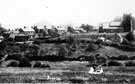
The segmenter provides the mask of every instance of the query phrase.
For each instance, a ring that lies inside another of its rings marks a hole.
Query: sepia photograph
[[[0,83],[12,83],[19,84],[17,83],[25,84],[23,83],[38,84],[76,84],[99,84],[103,83],[108,84],[135,84],[135,0],[0,0]]]

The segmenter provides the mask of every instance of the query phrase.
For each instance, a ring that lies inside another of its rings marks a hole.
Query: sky
[[[48,22],[54,25],[65,24],[73,24],[78,25],[83,23],[86,24],[96,25],[101,22],[108,22],[114,19],[115,17],[124,15],[122,14],[125,13],[132,13],[133,16],[135,16],[135,0],[0,0],[0,23],[7,28],[15,28],[25,26],[31,26],[37,23],[42,22]]]

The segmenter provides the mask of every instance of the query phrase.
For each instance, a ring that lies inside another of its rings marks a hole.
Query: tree
[[[126,38],[129,42],[133,42],[135,39],[133,32],[129,32],[126,36]]]
[[[70,26],[68,26],[67,29],[68,32],[75,33],[75,30]]]
[[[124,32],[130,32],[131,30],[131,18],[132,20],[131,14],[125,14],[124,13],[123,18],[122,24]]]
[[[93,28],[95,28],[91,25],[87,24],[83,24],[79,27],[82,28],[88,32],[92,31]]]
[[[48,34],[51,36],[59,36],[58,32],[55,31],[51,29],[48,29]]]
[[[2,34],[7,31],[4,27],[2,27],[1,23],[0,26],[0,34]]]
[[[31,27],[35,30],[35,33],[38,33],[38,29],[37,26],[35,26]]]
[[[122,16],[119,16],[115,17],[113,21],[115,21],[118,22],[116,21],[121,22],[123,18]]]

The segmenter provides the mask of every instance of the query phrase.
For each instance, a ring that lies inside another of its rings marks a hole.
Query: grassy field
[[[55,62],[47,62],[47,61],[43,63],[45,63],[51,65],[51,68],[11,68],[13,67],[5,68],[0,68],[0,83],[57,83],[61,84],[62,83],[66,84],[79,83],[83,84],[96,83],[131,83],[135,83],[135,67],[103,67],[104,71],[104,73],[99,75],[93,75],[88,73],[90,67],[87,67],[88,63],[86,62],[71,61]]]

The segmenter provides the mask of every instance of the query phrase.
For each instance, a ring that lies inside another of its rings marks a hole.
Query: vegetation
[[[74,33],[75,33],[75,30],[70,26],[67,27],[67,32]]]
[[[19,61],[13,60],[9,60],[9,64],[8,62],[7,67],[19,67]]]
[[[108,62],[108,66],[122,66],[122,64],[120,62],[116,61],[112,61],[114,60]]]
[[[131,30],[131,17],[132,19],[131,14],[124,14],[123,16],[123,20],[122,24],[124,32],[130,32]]]
[[[83,24],[79,27],[82,28],[88,32],[92,31],[93,28],[95,28],[91,25],[87,24]]]
[[[130,32],[125,36],[128,41],[131,42],[135,41],[135,38],[133,32]]]
[[[133,61],[129,61],[125,63],[125,66],[130,67],[135,66],[135,62]]]

